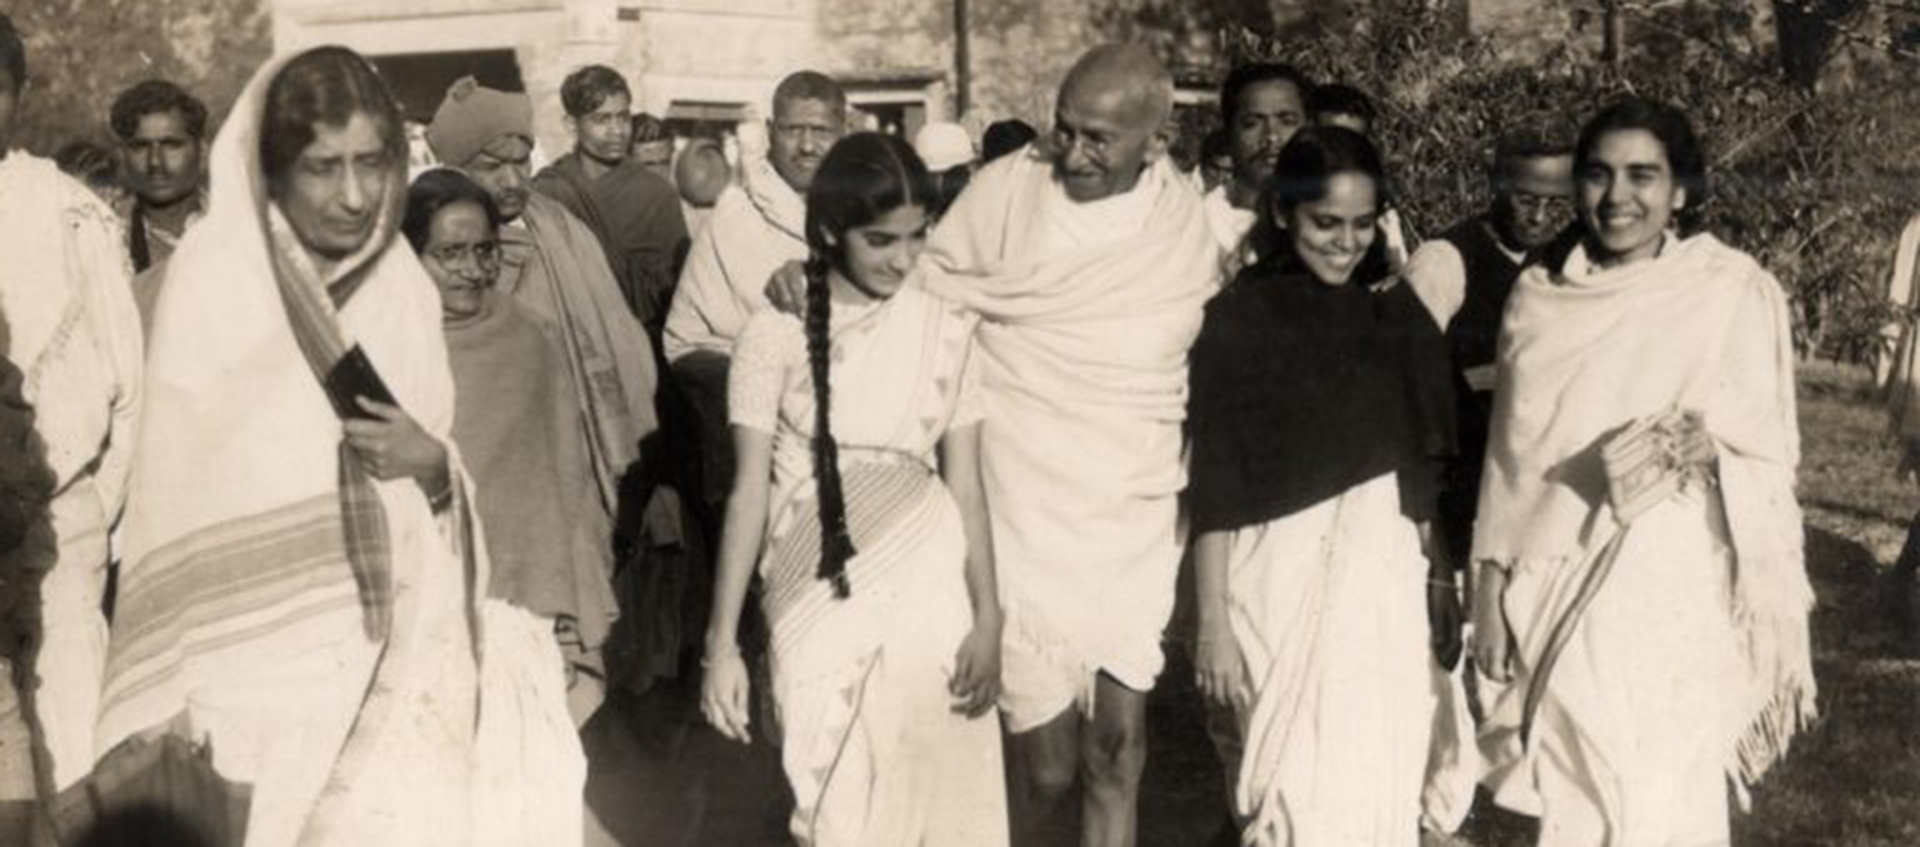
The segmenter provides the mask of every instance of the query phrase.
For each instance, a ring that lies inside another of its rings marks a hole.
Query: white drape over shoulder
[[[1720,619],[1734,655],[1716,705],[1693,717],[1713,724],[1693,726],[1694,736],[1730,738],[1719,755],[1728,774],[1750,784],[1784,753],[1792,736],[1815,712],[1806,616],[1814,599],[1803,568],[1800,512],[1792,489],[1799,455],[1793,360],[1786,299],[1777,281],[1747,255],[1705,234],[1668,242],[1657,258],[1610,269],[1595,269],[1577,248],[1559,273],[1537,266],[1523,273],[1507,310],[1499,362],[1500,381],[1473,556],[1514,567],[1507,600],[1510,618],[1550,625],[1573,592],[1579,570],[1616,531],[1598,451],[1607,436],[1631,421],[1675,408],[1699,411],[1718,448],[1718,486],[1706,508],[1688,499],[1669,504],[1631,532],[1649,536],[1630,545],[1583,627],[1591,638],[1632,629],[1608,617],[1652,605],[1607,597],[1655,585],[1632,577],[1642,570],[1629,554],[1670,555],[1671,585],[1712,586],[1695,576],[1719,574],[1720,595],[1705,586],[1691,596],[1711,606],[1687,613],[1694,630]],[[1590,648],[1570,647],[1548,689],[1540,732],[1553,732],[1556,690],[1575,697],[1581,668],[1600,666],[1575,654],[1584,648],[1608,653],[1628,646],[1595,641]],[[1650,679],[1663,671],[1661,656],[1635,656]],[[1582,706],[1564,699],[1559,712],[1577,724]],[[1545,642],[1518,631],[1523,649]],[[1521,655],[1522,670],[1538,656]]]
[[[1017,732],[1050,718],[1078,699],[1084,708],[1094,673],[1103,671],[1138,691],[1150,688],[1162,664],[1159,640],[1171,610],[1175,572],[1182,552],[1176,497],[1185,484],[1182,444],[1188,352],[1197,334],[1205,301],[1216,291],[1218,253],[1199,197],[1166,161],[1155,164],[1128,193],[1084,205],[1067,198],[1048,160],[1031,150],[1004,158],[981,171],[942,220],[923,259],[930,289],[981,314],[986,418],[982,450],[1008,622],[1006,699]]]
[[[252,788],[247,845],[517,843],[532,832],[579,832],[583,762],[566,713],[558,656],[538,654],[531,619],[485,597],[486,561],[477,524],[437,519],[410,478],[376,483],[389,534],[394,590],[392,630],[384,642],[369,641],[345,548],[337,490],[342,427],[296,342],[276,284],[275,251],[301,250],[276,228],[258,156],[267,87],[291,56],[272,61],[255,75],[213,146],[211,210],[171,257],[169,281],[156,306],[147,363],[152,389],[126,523],[126,556],[99,732],[99,750],[154,732],[185,732],[211,746],[217,771]],[[373,240],[319,284],[359,273],[358,287],[335,316],[343,339],[360,344],[401,407],[435,438],[447,442],[455,406],[437,292],[412,252],[394,237],[398,195],[391,195]]]

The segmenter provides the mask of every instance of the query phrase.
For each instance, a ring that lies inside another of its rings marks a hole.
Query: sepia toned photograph
[[[1920,836],[1920,3],[1871,0],[0,0],[0,847],[1914,847]]]

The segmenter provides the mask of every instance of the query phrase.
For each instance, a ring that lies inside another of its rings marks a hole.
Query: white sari
[[[830,385],[833,434],[838,445],[848,526],[858,553],[845,565],[851,593],[842,599],[817,574],[821,545],[810,444],[815,408],[804,333],[795,317],[768,311],[753,317],[739,341],[730,375],[729,408],[733,424],[774,434],[774,483],[767,548],[760,563],[786,772],[797,800],[792,834],[808,847],[993,847],[1008,838],[998,719],[993,712],[974,719],[953,713],[949,687],[959,646],[973,625],[965,577],[967,542],[957,506],[936,472],[935,447],[947,431],[980,423],[972,339],[975,318],[910,286],[886,301],[857,311],[835,304]]]
[[[567,715],[559,659],[537,618],[486,597],[487,560],[452,444],[448,444],[456,502],[438,517],[411,478],[375,483],[391,571],[390,627],[370,639],[364,602],[349,563],[339,488],[342,427],[291,330],[277,277],[316,289],[347,274],[361,275],[353,295],[329,317],[341,338],[362,348],[398,402],[432,437],[449,442],[453,392],[436,290],[411,252],[393,237],[403,187],[396,173],[372,240],[328,278],[318,276],[268,200],[258,156],[267,88],[290,56],[257,72],[213,146],[211,213],[181,242],[155,312],[147,362],[152,392],[140,439],[142,462],[129,497],[125,562],[98,732],[99,751],[173,734],[209,746],[218,775],[251,788],[244,843],[250,847],[286,845],[437,845],[561,843],[581,832],[582,758]]]

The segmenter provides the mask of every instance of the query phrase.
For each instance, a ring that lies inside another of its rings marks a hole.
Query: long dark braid
[[[846,565],[857,554],[850,532],[836,444],[831,427],[831,304],[829,277],[836,264],[844,263],[846,247],[842,242],[853,228],[869,224],[888,211],[908,205],[928,206],[937,195],[932,178],[910,146],[896,137],[871,132],[851,134],[837,142],[822,162],[808,190],[806,234],[811,257],[804,266],[807,281],[805,330],[816,411],[812,447],[821,536],[819,578],[831,581],[835,595],[844,599],[852,594]]]
[[[828,279],[828,261],[816,254],[806,262],[807,294],[805,330],[816,411],[811,442],[821,535],[821,555],[818,571],[819,578],[831,581],[835,595],[842,599],[851,595],[846,565],[856,553],[848,525],[837,450],[830,423],[830,335],[831,301]]]

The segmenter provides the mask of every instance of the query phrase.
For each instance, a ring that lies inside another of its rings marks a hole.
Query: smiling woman
[[[973,352],[974,316],[905,282],[924,245],[936,188],[923,163],[906,143],[892,136],[862,132],[834,144],[812,177],[808,194],[808,310],[804,319],[767,309],[750,320],[736,348],[729,377],[729,409],[738,462],[727,514],[703,666],[702,707],[709,721],[730,739],[749,740],[748,677],[737,642],[741,610],[757,560],[773,655],[773,693],[780,712],[785,770],[797,801],[791,832],[808,847],[891,844],[991,847],[1008,841],[998,722],[992,710],[1000,679],[1001,615],[979,463],[978,367]]]
[[[1434,523],[1441,463],[1453,450],[1451,379],[1444,341],[1407,286],[1382,286],[1375,225],[1387,180],[1378,155],[1364,136],[1339,128],[1307,128],[1280,151],[1267,192],[1264,241],[1278,245],[1211,302],[1193,353],[1189,412],[1199,634],[1194,662],[1202,694],[1234,711],[1247,743],[1234,790],[1247,844],[1330,843],[1413,845],[1420,835],[1423,781],[1439,691],[1457,698],[1460,681],[1445,672],[1459,660],[1459,616],[1451,566]]]
[[[1739,797],[1779,759],[1816,709],[1807,626],[1811,602],[1794,487],[1799,441],[1787,302],[1778,282],[1749,256],[1704,233],[1682,234],[1673,223],[1705,201],[1708,185],[1699,143],[1684,113],[1668,105],[1630,97],[1589,120],[1574,154],[1580,227],[1520,276],[1505,311],[1489,450],[1472,548],[1478,569],[1474,652],[1491,706],[1481,737],[1497,771],[1487,780],[1502,805],[1542,816],[1542,843],[1725,844],[1729,841],[1728,781]],[[1651,475],[1616,459],[1650,450],[1665,458]]]

